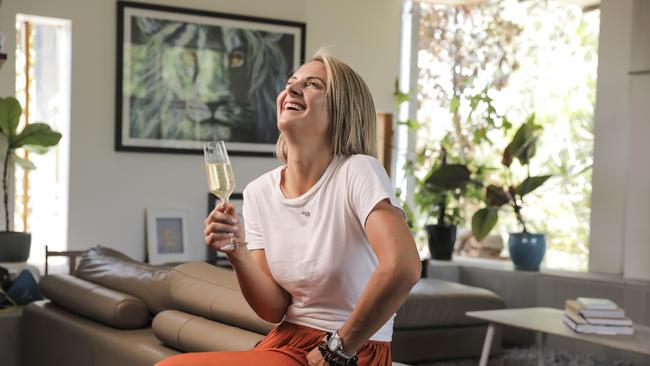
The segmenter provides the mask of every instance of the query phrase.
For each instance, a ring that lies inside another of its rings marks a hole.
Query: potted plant
[[[46,123],[34,123],[27,125],[19,134],[17,130],[22,110],[19,101],[12,97],[0,98],[0,133],[5,138],[6,147],[4,155],[0,154],[3,160],[3,170],[2,181],[5,218],[5,231],[0,231],[0,262],[19,262],[26,261],[29,256],[31,237],[30,233],[11,231],[9,216],[8,195],[8,172],[11,164],[18,164],[24,169],[35,169],[34,164],[30,161],[22,158],[15,154],[15,150],[19,148],[26,148],[37,153],[45,153],[49,147],[56,145],[61,140],[61,133],[53,131]]]
[[[466,186],[471,182],[470,171],[464,164],[447,164],[447,150],[441,146],[439,160],[431,169],[424,179],[418,182],[418,187],[415,193],[415,199],[421,211],[427,215],[426,220],[433,216],[437,217],[436,224],[429,224],[425,226],[427,234],[429,247],[432,258],[442,260],[451,260],[457,233],[457,224],[462,220],[460,208],[457,204],[464,191]],[[455,208],[448,205],[452,201],[456,204]]]
[[[508,244],[511,258],[516,269],[534,271],[539,270],[539,266],[544,256],[546,247],[544,234],[529,232],[522,214],[522,210],[524,203],[524,197],[542,185],[551,177],[550,175],[530,176],[530,160],[536,153],[536,143],[539,137],[542,127],[534,123],[535,117],[533,113],[516,132],[513,138],[504,151],[501,164],[506,168],[509,182],[505,186],[493,185],[488,185],[485,190],[485,199],[486,207],[480,209],[472,216],[472,232],[476,240],[482,240],[492,229],[497,224],[499,211],[505,207],[511,207],[523,231],[517,233],[510,233]],[[526,178],[518,184],[513,183],[511,164],[516,158],[522,166],[527,168]]]

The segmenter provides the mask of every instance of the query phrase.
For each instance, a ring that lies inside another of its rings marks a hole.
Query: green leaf
[[[507,132],[511,127],[512,129],[512,123],[504,116],[502,120],[503,129],[504,128]]]
[[[515,157],[519,160],[522,165],[528,164],[532,158],[536,153],[536,142],[538,137],[534,136],[534,137],[530,139],[515,153]]]
[[[502,159],[502,164],[507,167],[511,167],[510,166],[513,160],[512,149],[512,143],[508,144],[504,151]]]
[[[396,124],[401,125],[405,125],[410,129],[417,129],[421,127],[422,125],[418,122],[411,119],[407,119],[406,121],[401,121]]]
[[[510,166],[513,158],[517,158],[523,166],[528,163],[535,154],[536,151],[535,144],[538,138],[536,132],[541,129],[541,126],[534,125],[534,120],[535,116],[533,112],[526,122],[519,127],[510,143],[506,148],[503,155],[502,162],[505,166]]]
[[[460,106],[460,98],[456,95],[454,95],[451,100],[450,103],[450,108],[449,108],[451,113],[454,114],[457,112]]]
[[[489,185],[486,189],[486,200],[489,206],[499,207],[504,205],[508,203],[511,198],[507,192],[501,187],[494,185]]]
[[[527,177],[519,186],[515,187],[515,191],[518,195],[523,196],[531,192],[536,189],[548,180],[552,175],[545,175],[543,176],[539,176]]]
[[[17,148],[24,145],[41,146],[53,146],[57,144],[62,137],[60,133],[52,130],[49,125],[42,123],[34,123],[26,126],[20,134],[13,139],[10,144],[11,148]]]
[[[485,238],[496,224],[498,217],[498,209],[493,207],[487,207],[479,210],[473,215],[472,220],[472,233],[476,240],[480,241]]]
[[[407,101],[411,98],[408,92],[406,93],[402,92],[399,87],[399,80],[397,77],[395,80],[394,90],[393,94],[396,100],[398,106]]]
[[[424,183],[429,186],[443,190],[453,190],[459,188],[461,188],[470,182],[470,171],[466,166],[459,164],[446,164],[438,167],[434,169]]]
[[[20,117],[22,113],[22,109],[18,100],[12,97],[5,98],[0,98],[0,132],[4,135],[9,139],[14,136],[15,136]]]
[[[37,155],[42,155],[48,152],[51,149],[48,147],[32,145],[23,146],[23,148],[24,148],[32,153],[39,154]]]
[[[32,170],[36,168],[36,166],[30,161],[19,156],[15,154],[14,154],[12,158],[14,162],[15,163],[19,165],[22,169],[27,170]]]

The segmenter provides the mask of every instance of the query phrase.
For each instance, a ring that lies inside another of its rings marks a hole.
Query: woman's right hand
[[[216,206],[204,221],[204,240],[205,244],[215,250],[219,250],[224,246],[228,244],[233,240],[240,242],[245,242],[244,237],[243,226],[238,217],[235,207],[231,204],[226,205],[221,203]]]

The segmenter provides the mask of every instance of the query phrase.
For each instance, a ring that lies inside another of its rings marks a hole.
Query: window
[[[547,233],[547,251],[544,267],[586,271],[588,262],[591,183],[591,170],[593,154],[593,123],[597,67],[597,53],[600,13],[598,9],[583,10],[578,6],[559,1],[541,1],[492,0],[485,3],[454,6],[439,5],[426,2],[413,3],[413,19],[418,19],[419,29],[416,42],[412,40],[412,54],[417,54],[417,110],[415,118],[421,126],[410,133],[416,136],[415,151],[433,156],[442,140],[450,141],[457,149],[449,154],[460,160],[472,159],[471,164],[499,167],[500,155],[518,126],[533,112],[544,130],[531,165],[532,175],[553,174],[553,178],[526,198],[524,214],[533,231]],[[513,214],[501,214],[497,231],[506,239],[508,231],[520,231]],[[463,203],[466,227],[477,203],[469,200]],[[503,125],[509,123],[515,126],[504,133]],[[425,169],[421,166],[415,173],[421,177]],[[397,150],[406,150],[403,141]]]
[[[15,176],[16,188],[14,218],[14,229],[32,232],[32,242],[30,261],[39,264],[44,263],[44,246],[48,245],[51,250],[65,250],[67,246],[67,198],[68,190],[70,81],[70,22],[66,20],[38,17],[18,14],[16,18],[17,47],[16,52],[16,96],[23,107],[22,125],[34,122],[47,122],[54,129],[62,133],[63,137],[58,145],[45,154],[40,155],[24,151],[16,151],[19,155],[29,158],[37,168],[31,171],[26,171],[17,166]]]

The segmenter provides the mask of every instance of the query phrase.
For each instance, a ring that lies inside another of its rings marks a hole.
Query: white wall
[[[114,111],[116,21],[116,2],[112,0],[4,0],[0,12],[0,28],[7,36],[7,50],[15,50],[15,14],[20,13],[68,19],[72,21],[72,59],[69,216],[69,249],[84,249],[99,243],[120,250],[137,259],[144,258],[145,234],[145,207],[185,208],[189,214],[189,236],[192,258],[204,259],[205,249],[202,243],[202,222],[206,209],[206,180],[201,155],[189,155],[115,152],[114,147],[115,116]],[[399,27],[399,0],[377,2],[370,0],[350,2],[339,0],[326,2],[314,0],[186,0],[182,2],[165,0],[143,2],[289,20],[307,23],[307,56],[324,44],[332,44],[331,52],[347,61],[365,77],[377,101],[378,111],[392,111],[392,85],[398,71]],[[278,165],[273,158],[233,157],[233,161],[239,191],[254,178]],[[12,95],[14,91],[14,64],[12,55],[0,72],[0,95]]]
[[[650,153],[650,103],[650,34],[646,32],[650,18],[650,4],[645,0],[604,0],[601,5],[601,24],[595,129],[595,143],[592,206],[590,267],[591,271],[619,274],[632,279],[650,279],[650,171],[647,166]],[[645,69],[643,74],[628,73]]]
[[[629,142],[626,148],[627,153],[626,196],[626,222],[624,258],[624,277],[650,279],[650,213],[650,172],[648,158],[650,154],[650,102],[650,46],[650,3],[646,0],[635,0],[633,12],[632,30],[629,83],[628,93],[629,97],[628,103],[630,114],[628,134]]]
[[[393,95],[394,81],[399,76],[400,14],[402,0],[351,0],[307,0],[307,56],[311,55],[323,44],[337,56],[347,61],[366,81],[374,96],[377,112],[394,112],[396,108]]]
[[[629,112],[627,106],[628,85],[627,76],[631,46],[631,21],[633,0],[607,1],[601,3],[601,13],[597,89],[595,113],[595,130],[594,163],[592,183],[592,207],[590,241],[590,270],[601,272],[618,274],[622,274],[625,218],[625,190],[626,160],[627,152],[623,147],[627,145]]]

